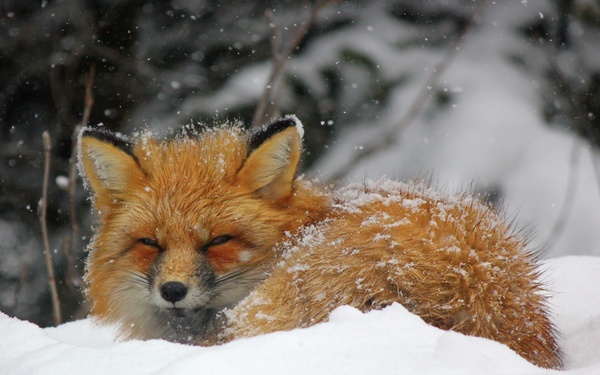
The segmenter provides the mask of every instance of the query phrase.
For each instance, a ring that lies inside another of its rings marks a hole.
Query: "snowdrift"
[[[89,319],[44,329],[32,324],[0,314],[0,374],[128,374],[216,373],[223,374],[512,374],[547,374],[560,372],[537,368],[517,355],[505,346],[492,341],[441,330],[428,325],[396,303],[383,310],[363,314],[351,307],[340,307],[332,313],[329,322],[309,328],[271,334],[237,341],[219,347],[193,347],[158,340],[121,342],[115,339],[115,330],[110,327],[98,327]],[[571,256],[549,260],[544,263],[546,281],[554,293],[551,301],[555,314],[555,322],[562,333],[561,343],[565,353],[565,374],[600,374],[600,294],[596,291],[600,282],[600,257]]]

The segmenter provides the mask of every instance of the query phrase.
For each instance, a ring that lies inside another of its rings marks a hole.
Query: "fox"
[[[527,236],[495,209],[467,190],[452,194],[442,193],[425,180],[405,182],[384,178],[345,185],[325,184],[299,174],[304,128],[297,117],[290,115],[272,121],[255,130],[246,130],[238,125],[220,125],[160,139],[145,131],[128,136],[91,127],[84,128],[79,135],[78,165],[98,219],[85,267],[86,297],[91,303],[90,316],[99,323],[117,325],[122,339],[162,339],[174,342],[206,346],[222,344],[240,338],[311,326],[328,320],[329,312],[346,304],[366,313],[397,302],[432,326],[501,342],[538,367],[561,369],[562,358],[548,302],[549,294],[542,282],[538,253],[528,247]]]

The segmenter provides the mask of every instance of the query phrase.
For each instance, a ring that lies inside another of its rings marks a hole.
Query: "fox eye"
[[[203,252],[207,251],[211,246],[216,246],[224,244],[233,239],[233,236],[229,235],[222,235],[214,238],[201,247],[200,250]]]
[[[231,235],[222,235],[217,237],[216,237],[209,242],[207,246],[220,245],[224,244],[229,241],[233,238]]]
[[[162,250],[162,249],[156,240],[155,240],[148,238],[142,238],[138,241],[145,245],[157,248],[157,249]]]

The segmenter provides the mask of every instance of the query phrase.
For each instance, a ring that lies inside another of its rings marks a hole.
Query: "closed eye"
[[[209,242],[207,246],[220,245],[224,244],[231,240],[234,237],[230,235],[222,235],[217,237],[216,237]]]
[[[142,238],[138,240],[138,241],[147,246],[154,247],[161,251],[163,250],[156,240],[149,238]]]
[[[201,247],[201,251],[207,251],[209,247],[222,245],[228,242],[232,239],[233,239],[233,236],[229,235],[222,235],[214,238],[210,241]]]

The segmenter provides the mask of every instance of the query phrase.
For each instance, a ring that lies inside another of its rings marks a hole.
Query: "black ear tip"
[[[275,127],[280,127],[284,129],[292,126],[296,126],[297,122],[299,121],[296,116],[292,115],[287,115],[287,116],[273,120],[266,125],[268,127],[277,126]]]
[[[303,134],[302,125],[298,118],[293,115],[289,115],[282,118],[276,119],[267,124],[263,125],[256,131],[252,135],[249,142],[250,150],[254,150],[267,140],[277,134],[291,127],[296,127],[301,138],[302,138]]]
[[[127,153],[132,155],[133,142],[123,135],[119,133],[115,133],[102,129],[95,128],[91,127],[84,127],[81,131],[79,136],[81,145],[81,139],[87,137],[91,137],[99,140],[103,142],[109,143],[117,147]]]

